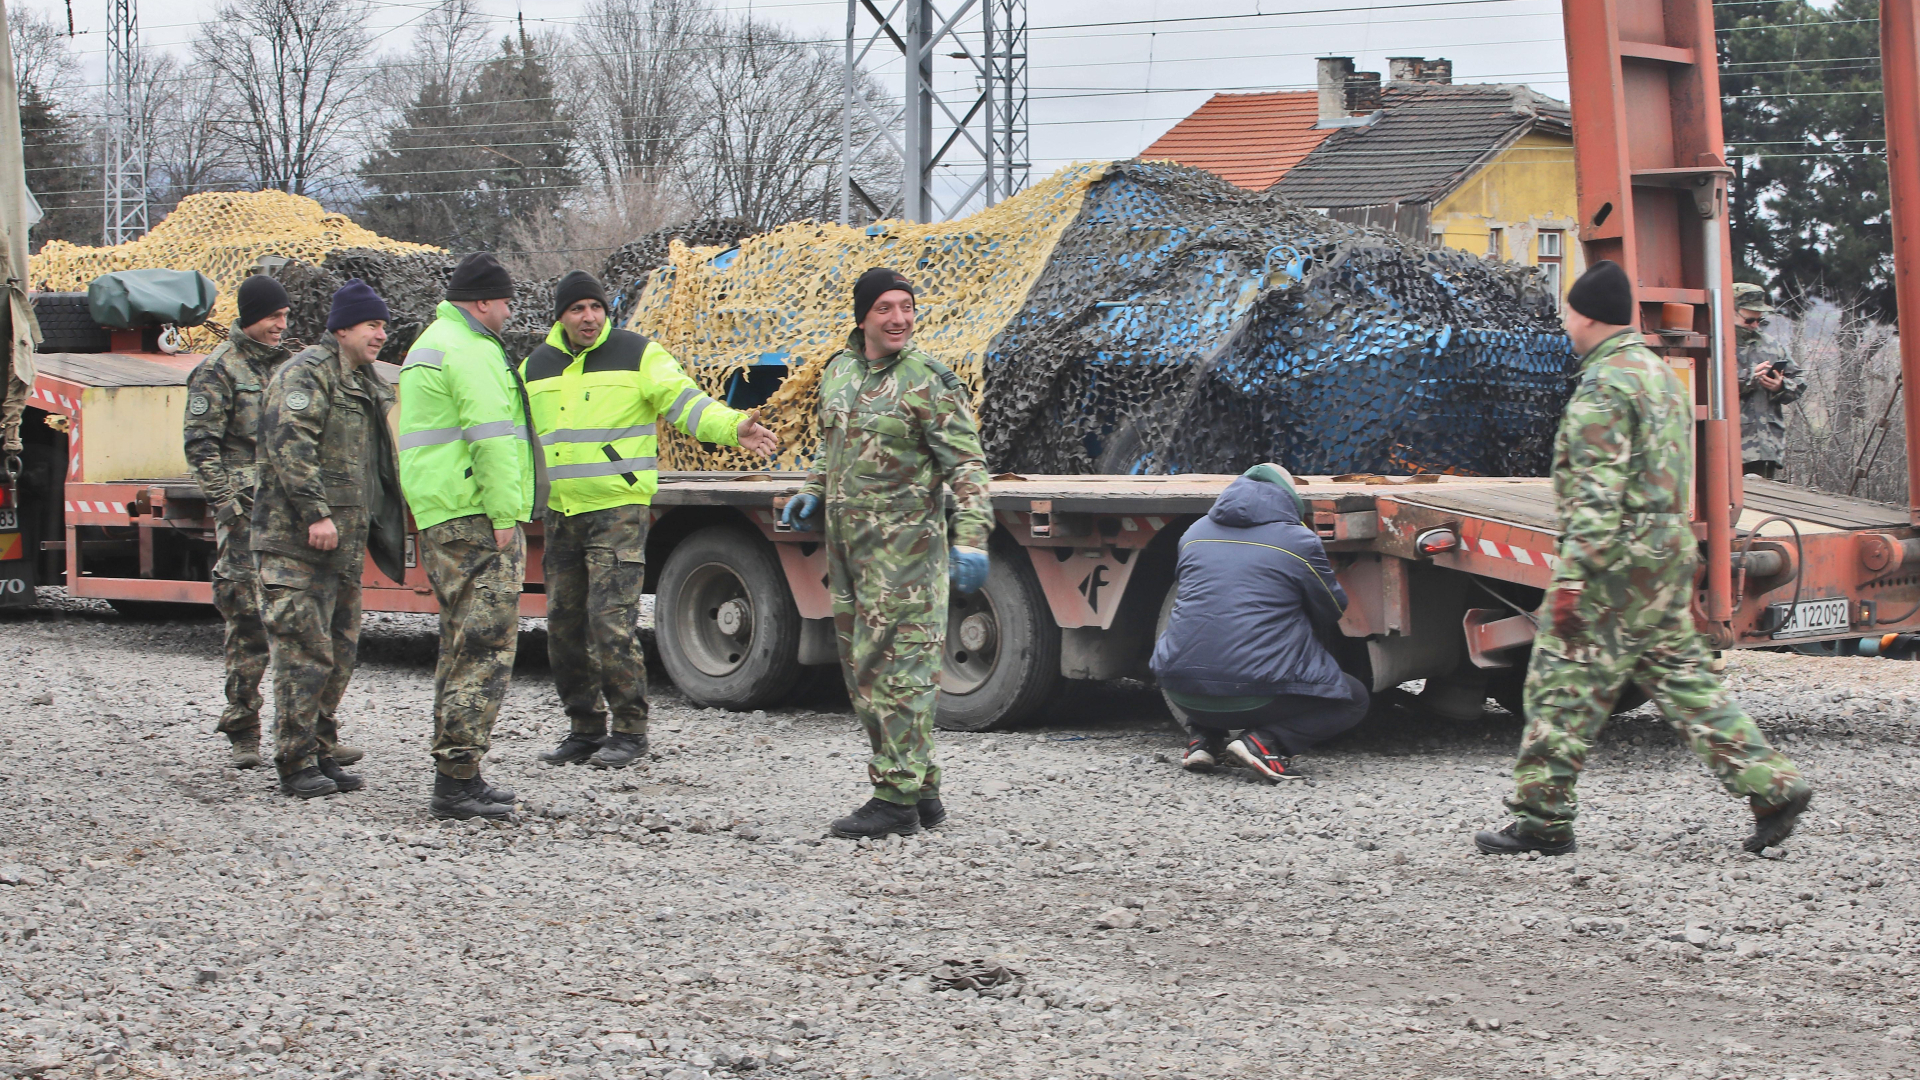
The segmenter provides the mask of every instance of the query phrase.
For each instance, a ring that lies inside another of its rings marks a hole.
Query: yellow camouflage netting
[[[1102,177],[1104,165],[1076,165],[985,211],[954,221],[923,225],[892,221],[865,228],[799,222],[745,240],[723,267],[712,264],[727,248],[672,245],[669,266],[653,275],[627,325],[661,342],[711,395],[722,400],[730,377],[770,354],[786,353],[793,373],[760,411],[781,437],[782,451],[771,468],[806,468],[817,449],[816,394],[826,364],[843,346],[851,325],[851,285],[869,267],[891,266],[915,282],[919,316],[914,343],[956,371],[971,387],[977,407],[984,380],[983,360],[993,339],[1019,311],[1063,232],[1077,216],[1089,185]],[[668,427],[661,438],[662,469],[733,470],[771,467],[740,450],[707,450]]]
[[[35,291],[85,291],[94,278],[113,271],[151,268],[201,271],[215,282],[220,292],[209,323],[224,329],[237,314],[234,292],[260,258],[275,255],[320,265],[335,250],[359,248],[398,253],[437,252],[439,248],[387,239],[354,223],[343,214],[329,213],[311,198],[275,191],[245,193],[209,193],[186,197],[166,218],[140,239],[112,247],[84,247],[61,241],[51,242],[31,258],[31,284]],[[195,328],[186,332],[190,349],[204,352],[219,340],[209,328]]]

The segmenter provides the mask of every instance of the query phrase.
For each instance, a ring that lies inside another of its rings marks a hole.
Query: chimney
[[[1345,105],[1348,116],[1365,116],[1382,109],[1381,78],[1379,72],[1357,72],[1348,75],[1345,84]]]
[[[1354,60],[1350,57],[1320,57],[1317,64],[1318,121],[1324,122],[1339,119],[1348,116],[1346,87],[1348,78],[1354,73]]]
[[[1389,80],[1394,83],[1407,83],[1452,84],[1452,65],[1450,60],[1442,59],[1429,60],[1419,57],[1389,57]]]

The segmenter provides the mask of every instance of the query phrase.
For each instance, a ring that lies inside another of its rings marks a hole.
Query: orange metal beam
[[[1903,398],[1908,464],[1910,521],[1920,526],[1920,18],[1916,17],[1915,0],[1882,0],[1880,28],[1887,150],[1894,244],[1896,296],[1904,392]]]

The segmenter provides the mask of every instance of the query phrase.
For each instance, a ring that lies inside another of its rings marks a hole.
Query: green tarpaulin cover
[[[160,269],[140,269],[105,274],[93,280],[88,289],[89,308],[94,321],[109,328],[130,329],[161,324],[195,326],[205,321],[215,303],[217,287],[209,277],[196,271],[180,271]]]

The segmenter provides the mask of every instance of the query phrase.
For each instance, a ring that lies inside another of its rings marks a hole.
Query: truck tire
[[[1049,699],[1060,678],[1060,632],[1024,550],[1012,545],[995,545],[987,583],[973,595],[951,593],[936,724],[944,730],[977,731],[1027,718]]]
[[[91,316],[87,292],[48,292],[32,294],[31,300],[44,340],[38,347],[39,352],[102,353],[110,348],[110,331],[96,323]]]
[[[655,610],[655,625],[659,656],[670,678],[687,696],[702,705],[739,711],[760,708],[776,703],[792,692],[803,671],[797,653],[802,624],[776,554],[765,539],[738,529],[715,525],[692,533],[676,546],[659,573]]]

